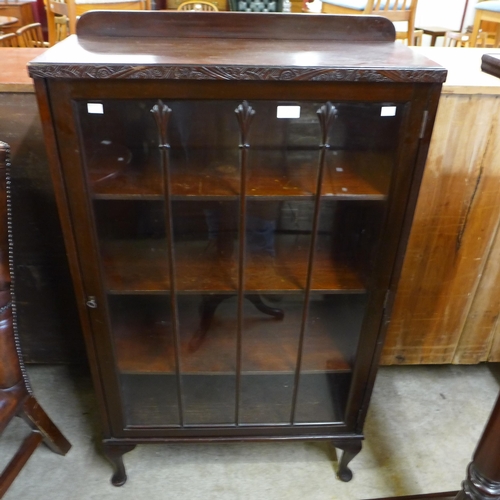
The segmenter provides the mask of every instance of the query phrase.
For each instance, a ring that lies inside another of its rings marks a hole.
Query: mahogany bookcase
[[[61,220],[92,372],[101,410],[105,452],[116,468],[112,484],[121,485],[127,480],[121,456],[139,443],[194,441],[296,439],[327,439],[343,451],[338,476],[347,482],[353,475],[346,465],[361,450],[362,431],[393,300],[445,70],[394,41],[394,26],[384,18],[355,16],[164,12],[97,12],[82,16],[76,35],[53,47],[28,65],[34,79]]]

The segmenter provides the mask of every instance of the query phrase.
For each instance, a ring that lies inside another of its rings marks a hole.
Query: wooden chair
[[[283,8],[283,0],[228,0],[228,4],[231,11],[250,12],[281,12]]]
[[[205,1],[187,0],[178,6],[177,10],[182,11],[218,11],[217,6],[209,2]]]
[[[65,455],[71,446],[55,425],[46,414],[31,393],[28,380],[19,349],[18,337],[15,325],[15,303],[11,295],[11,285],[9,256],[12,250],[10,219],[10,204],[7,189],[10,183],[7,170],[9,166],[9,149],[7,144],[0,142],[0,434],[4,431],[7,425],[15,416],[19,416],[31,427],[32,431],[25,439],[20,448],[0,475],[0,499],[4,494],[24,465],[42,441],[54,452]]]
[[[44,0],[47,16],[49,40],[49,45],[53,45],[70,34],[75,34],[77,20],[84,12],[95,10],[151,10],[151,0]],[[67,18],[67,24],[64,23]]]
[[[414,42],[415,17],[418,0],[323,0],[322,12],[336,14],[352,14],[377,15],[385,17],[394,22],[407,22],[406,38],[411,46]]]
[[[51,47],[69,35],[69,22],[70,14],[69,10],[70,6],[63,0],[44,0],[47,19],[49,44]],[[72,3],[70,7],[74,7],[74,3]],[[77,15],[73,11],[74,18]]]
[[[472,33],[461,33],[457,32],[447,31],[445,34],[443,45],[445,47],[471,47]],[[486,32],[480,32],[477,37],[476,41],[475,46],[480,47],[486,47],[488,37]]]
[[[47,42],[44,42],[42,31],[40,23],[35,23],[24,26],[16,31],[16,33],[20,47],[46,47],[48,46]]]
[[[500,46],[500,1],[482,1],[480,0],[478,4],[475,7],[475,16],[470,46],[472,47],[476,46],[478,36],[480,32],[482,23],[487,22],[496,23],[496,36],[493,45],[497,47]]]
[[[418,29],[414,29],[413,43],[409,44],[411,45],[418,46],[422,46],[423,30]],[[406,31],[396,31],[396,40],[401,40],[407,44],[408,44],[408,32]]]
[[[14,33],[10,33],[8,34],[0,35],[0,47],[19,47],[18,36]]]

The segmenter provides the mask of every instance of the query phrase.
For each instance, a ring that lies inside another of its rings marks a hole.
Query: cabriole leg
[[[112,484],[115,486],[121,486],[126,483],[127,477],[123,460],[123,455],[128,452],[132,451],[137,445],[103,443],[103,451],[107,459],[113,464],[115,471],[111,479]]]
[[[340,460],[337,474],[338,478],[344,482],[348,482],[352,479],[353,475],[352,471],[348,467],[348,465],[353,458],[361,451],[362,447],[362,440],[348,441],[337,441],[333,440],[333,445],[337,448],[343,450],[342,456]]]

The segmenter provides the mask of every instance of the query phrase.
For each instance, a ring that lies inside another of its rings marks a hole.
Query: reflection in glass
[[[119,372],[126,425],[137,425],[158,426],[179,425],[179,416],[178,397],[175,373],[175,359],[170,296],[166,295],[145,296],[141,295],[108,295],[108,303],[117,367]]]
[[[271,315],[253,306],[251,300],[245,300],[244,309],[244,322],[242,334],[241,384],[240,407],[239,415],[241,424],[290,424],[294,384],[294,373],[297,360],[302,310],[305,298],[302,293],[285,294],[265,293],[258,296],[260,301],[268,308],[280,313]],[[248,294],[244,297],[248,299]]]
[[[237,281],[238,232],[237,227],[237,201],[174,201],[172,205],[174,226],[174,253],[176,261],[176,279],[179,291],[177,298],[181,352],[180,372],[182,389],[185,425],[208,424],[233,424],[235,417],[235,398],[237,310],[236,305]]]

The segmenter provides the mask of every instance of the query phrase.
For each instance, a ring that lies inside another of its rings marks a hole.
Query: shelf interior
[[[275,199],[296,198],[312,198],[316,190],[316,181],[320,150],[278,150],[250,150],[246,194],[248,198],[270,197]],[[211,150],[190,150],[188,157],[172,152],[169,168],[172,199],[208,198],[231,199],[238,197],[240,189],[240,174],[238,150],[231,150],[210,161]],[[346,199],[363,199],[382,200],[386,198],[390,179],[392,160],[389,152],[342,150],[331,150],[326,155],[327,163],[322,189],[322,196]],[[95,165],[89,172],[90,185],[94,198],[101,199],[161,199],[163,195],[163,182],[159,155],[152,154],[146,158],[133,160],[129,164],[117,166],[114,172],[108,165]]]
[[[151,296],[110,296],[109,301],[116,360],[119,371],[123,373],[175,373],[174,341],[171,321],[170,296]],[[365,295],[326,295],[311,298],[303,348],[302,370],[306,372],[350,372],[356,349],[367,299]],[[241,343],[241,369],[243,373],[294,373],[296,368],[303,306],[303,293],[292,296],[265,296],[261,298],[267,304],[281,309],[284,313],[284,319],[280,320],[268,316],[257,310],[249,300],[244,300],[244,320]],[[180,345],[179,352],[180,370],[183,374],[216,373],[235,374],[237,367],[236,345],[237,329],[237,297],[229,297],[218,305],[209,329],[201,339],[199,333],[201,320],[199,310],[204,296],[179,296],[177,301]]]
[[[169,291],[168,254],[165,240],[113,240],[101,242],[103,268],[106,290],[110,293],[152,293]],[[256,255],[247,257],[245,273],[245,290],[252,292],[290,292],[304,289],[306,282],[310,237],[305,235],[277,234],[275,238],[276,257]],[[234,257],[222,257],[210,249],[206,241],[186,241],[175,243],[176,285],[178,293],[195,293],[206,292],[235,293],[238,288],[237,262]],[[330,236],[320,235],[317,242],[311,290],[325,292],[344,292],[361,293],[366,289],[361,278],[347,258],[333,255]]]

